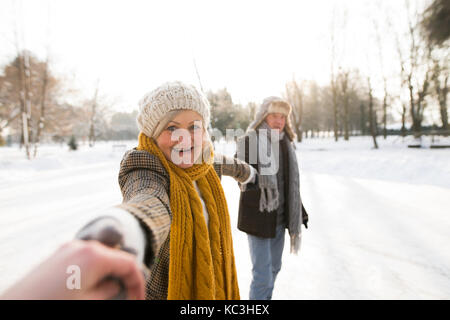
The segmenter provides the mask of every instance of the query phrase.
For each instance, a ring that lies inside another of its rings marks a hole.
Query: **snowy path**
[[[100,210],[121,202],[121,196],[117,181],[119,158],[111,161],[69,169],[53,170],[40,172],[18,182],[0,185],[0,292],[19,278],[31,267],[50,254],[63,243],[73,238],[75,232]]]
[[[448,214],[450,205],[450,188],[370,179],[362,179],[306,171],[301,174],[301,188],[303,200],[310,215],[310,228],[305,230],[300,256],[289,255],[289,242],[287,237],[282,269],[275,285],[274,299],[450,299],[450,218]],[[120,155],[111,155],[101,161],[53,170],[42,170],[25,175],[20,179],[0,181],[0,293],[64,242],[72,238],[75,232],[99,210],[121,202],[121,196],[117,181]],[[239,192],[236,181],[224,176],[223,183],[229,206],[232,221],[235,253],[242,299],[247,299],[251,275],[251,268],[246,235],[236,229]]]
[[[404,184],[373,180],[366,180],[320,174],[302,173],[302,194],[305,205],[310,214],[310,228],[305,231],[299,256],[289,255],[288,237],[286,242],[282,269],[278,277],[273,298],[280,299],[450,299],[450,217],[445,216],[446,210],[450,205],[450,190],[432,186]],[[237,263],[242,297],[247,299],[250,280],[250,261],[247,252],[246,236],[237,230],[234,235],[235,246],[242,254],[237,254]],[[224,184],[232,198],[238,197],[238,191],[227,186],[234,183],[226,178]],[[229,202],[230,211],[234,213],[237,209],[237,202]]]

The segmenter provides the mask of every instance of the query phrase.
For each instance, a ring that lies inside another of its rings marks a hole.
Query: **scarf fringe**
[[[297,255],[300,249],[301,243],[301,234],[295,234],[290,236],[290,253],[293,254]]]
[[[266,211],[269,212],[273,211],[277,209],[279,205],[279,200],[278,191],[277,189],[269,188],[261,188],[261,195],[259,205],[259,211],[262,212]]]

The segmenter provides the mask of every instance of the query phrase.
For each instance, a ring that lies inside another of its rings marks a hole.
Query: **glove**
[[[96,240],[109,247],[119,249],[135,255],[138,261],[143,265],[146,246],[146,240],[144,232],[136,218],[124,210],[114,208],[106,212],[108,215],[98,217],[87,224],[76,234],[75,238],[82,240]],[[121,289],[118,295],[110,299],[126,299],[125,287],[120,279],[116,277],[110,276],[104,279],[104,281],[115,281]],[[144,278],[147,278],[147,269],[143,267]]]
[[[253,175],[252,177],[248,182],[243,184],[239,183],[239,184],[241,191],[256,190],[259,188],[258,184],[259,178],[259,174],[257,170],[254,167],[250,166],[251,168],[251,175]]]
[[[307,230],[308,228],[308,224],[307,226],[309,218],[309,217],[306,211],[303,206],[303,202],[302,204],[302,222],[304,225]]]

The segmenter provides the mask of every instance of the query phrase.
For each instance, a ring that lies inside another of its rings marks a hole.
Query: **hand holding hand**
[[[68,299],[106,299],[116,296],[122,288],[114,281],[110,281],[111,277],[120,278],[129,299],[145,299],[145,280],[134,256],[126,252],[109,248],[97,241],[86,241],[74,240],[62,246],[62,247],[15,285],[4,293],[1,299],[19,299],[23,300],[36,299],[49,299],[53,300]],[[79,288],[71,283],[72,277],[79,275]],[[73,275],[70,270],[74,270]]]

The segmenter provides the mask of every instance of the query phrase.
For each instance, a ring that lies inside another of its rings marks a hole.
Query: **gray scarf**
[[[261,193],[259,208],[259,212],[269,211],[273,211],[277,209],[279,204],[279,196],[277,180],[277,173],[279,169],[279,163],[280,141],[284,136],[284,131],[280,134],[277,130],[273,130],[268,126],[266,122],[262,122],[257,129],[258,135],[259,176],[258,182]]]
[[[260,212],[277,210],[279,204],[278,197],[277,173],[279,166],[279,162],[280,142],[283,141],[287,145],[287,149],[289,182],[288,188],[289,192],[289,201],[288,205],[289,221],[288,228],[291,240],[291,253],[297,254],[300,247],[301,239],[301,223],[302,225],[301,201],[299,189],[299,172],[297,159],[293,144],[283,132],[279,133],[275,130],[271,129],[264,120],[255,130],[249,130],[247,134],[250,136],[250,141],[257,141],[258,163],[259,172],[258,181],[258,186],[261,191],[259,207]],[[245,185],[243,185],[241,190],[245,191]],[[252,138],[255,134],[258,139]]]

